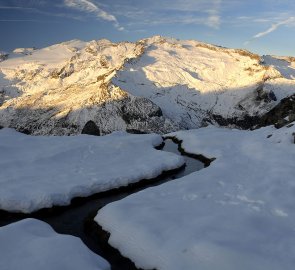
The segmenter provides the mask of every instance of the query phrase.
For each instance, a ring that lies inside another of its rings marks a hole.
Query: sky
[[[232,48],[243,48],[261,54],[270,54],[295,56],[295,0],[145,0],[12,0],[0,0],[0,50],[7,51],[20,47],[35,47],[40,48],[68,40],[77,39],[88,41],[106,38],[114,42],[123,41],[134,41],[151,36],[158,35],[183,39],[193,39],[209,43]]]

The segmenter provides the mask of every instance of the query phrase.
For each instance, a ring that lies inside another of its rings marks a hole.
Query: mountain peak
[[[88,121],[93,121],[104,134],[116,130],[128,129],[152,132],[168,132],[173,130],[199,127],[207,123],[220,124],[229,124],[245,128],[252,127],[260,116],[266,113],[279,104],[280,100],[294,94],[295,82],[295,63],[289,58],[262,57],[242,49],[231,49],[192,40],[181,40],[159,36],[155,36],[134,43],[130,42],[113,43],[105,39],[87,42],[76,40],[72,40],[37,50],[19,49],[21,55],[7,58],[4,53],[0,68],[0,126],[15,127],[20,130],[25,129],[34,134],[75,134],[80,132]]]

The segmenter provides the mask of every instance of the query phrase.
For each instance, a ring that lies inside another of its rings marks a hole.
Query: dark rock
[[[294,145],[295,143],[295,131],[294,133],[292,133]]]
[[[266,137],[268,138],[272,137],[272,134],[271,134]]]
[[[28,135],[31,135],[32,133],[29,129],[25,128],[24,128],[20,127],[22,128],[17,128],[16,130],[21,133]]]
[[[9,54],[3,53],[5,54],[1,54],[0,52],[0,62],[5,61],[7,59],[8,59]]]
[[[269,99],[273,101],[277,101],[277,99],[273,91],[269,91],[268,95]]]
[[[256,101],[263,101],[267,103],[271,102],[272,101],[276,101],[277,99],[273,91],[271,90],[268,91],[264,90],[264,85],[262,84],[256,89],[257,93]]]
[[[275,125],[276,128],[279,128],[288,124],[294,121],[295,119],[295,95],[292,95],[292,96],[282,99],[278,105],[277,105],[272,109],[264,115],[261,117],[259,126]]]
[[[87,122],[84,127],[81,133],[81,134],[85,134],[97,136],[100,136],[100,131],[96,124],[92,121],[91,120]]]
[[[274,124],[275,128],[279,129],[280,128],[286,125],[287,123],[288,125],[288,121],[284,119],[279,119],[277,123]]]
[[[228,126],[232,125],[242,129],[250,129],[254,127],[259,124],[259,120],[260,120],[259,116],[254,116],[244,115],[243,117],[239,117],[225,118],[222,116],[213,114],[212,117],[215,122],[221,126]]]
[[[128,124],[129,124],[134,121],[143,121],[149,118],[154,117],[159,117],[163,116],[163,114],[161,110],[158,106],[148,99],[140,97],[135,97],[137,98],[132,99],[130,103],[124,104],[121,109],[122,113],[122,117],[124,121]]]
[[[134,129],[126,129],[126,133],[127,132],[131,134],[147,134],[147,132],[145,131]]]
[[[294,122],[295,120],[295,112],[288,115],[290,116],[288,117],[289,119],[288,118],[289,122]]]

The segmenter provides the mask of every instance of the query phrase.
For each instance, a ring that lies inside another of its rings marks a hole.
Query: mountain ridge
[[[295,59],[288,57],[260,56],[242,49],[231,49],[192,40],[179,40],[157,36],[133,42],[124,42],[114,43],[105,39],[87,42],[74,40],[54,45],[42,49],[28,48],[15,49],[14,54],[5,56],[0,64],[0,126],[11,127],[24,132],[36,135],[68,135],[80,133],[87,122],[94,121],[103,135],[116,130],[137,130],[143,132],[167,133],[181,129],[198,128],[206,124],[227,125],[242,128],[251,128],[259,124],[259,119],[277,106],[283,100],[294,94],[295,74]]]

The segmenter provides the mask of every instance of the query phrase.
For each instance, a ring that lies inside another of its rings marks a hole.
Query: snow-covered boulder
[[[110,270],[110,266],[108,262],[88,249],[79,238],[73,236],[57,234],[49,225],[41,221],[33,219],[26,219],[0,228],[0,269],[3,270],[54,270],[63,270],[67,269],[76,270]]]

